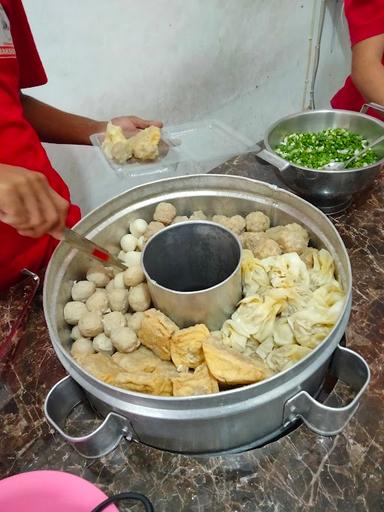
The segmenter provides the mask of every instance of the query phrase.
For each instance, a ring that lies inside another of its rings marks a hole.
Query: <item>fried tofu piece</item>
[[[108,356],[104,354],[98,353],[82,357],[79,361],[80,365],[87,371],[100,380],[108,384],[130,390],[155,395],[168,396],[172,396],[172,383],[170,378],[165,372],[161,373],[158,369],[152,372],[138,371],[126,371]]]
[[[122,368],[117,365],[108,355],[100,353],[96,353],[80,357],[81,358],[76,358],[77,362],[81,365],[81,367],[90,373],[95,377],[100,380],[104,382],[109,383],[115,378],[118,373],[122,371]]]
[[[137,371],[151,373],[158,370],[161,373],[170,377],[177,377],[179,374],[173,363],[161,359],[150,350],[143,345],[133,352],[129,353],[124,353],[116,352],[112,357],[113,362],[119,365],[123,370],[131,372],[132,371]]]
[[[172,379],[173,389],[173,396],[191,396],[211,394],[220,392],[217,380],[211,374],[206,364],[202,364],[195,369],[194,373],[189,372]]]
[[[138,337],[141,343],[153,351],[161,360],[171,360],[170,343],[173,334],[179,329],[177,325],[160,311],[152,308],[144,312],[144,317],[140,328],[138,332]]]
[[[211,374],[221,383],[229,385],[242,385],[254,383],[264,379],[271,375],[271,371],[269,369],[261,359],[254,357],[248,357],[232,349],[225,346],[219,341],[212,337],[208,337],[203,343],[203,348],[205,359]]]
[[[140,160],[146,161],[147,160],[155,160],[159,155],[159,150],[158,148],[161,136],[160,128],[155,126],[151,126],[147,128],[138,132],[132,137],[128,140],[134,157]]]
[[[150,350],[144,346],[140,346],[138,349],[130,353],[126,353],[116,352],[112,357],[113,362],[117,364],[125,370],[128,371],[141,371],[150,373],[156,370],[159,364],[162,360],[157,356]]]
[[[172,396],[172,380],[167,376],[159,371],[155,371],[150,373],[144,372],[122,372],[117,375],[115,380],[110,384],[126,389],[147,394],[162,396]]]
[[[196,324],[194,326],[179,330],[174,333],[171,340],[171,358],[176,367],[184,366],[190,368],[196,368],[204,362],[204,354],[202,348],[202,342],[210,335],[208,328],[203,324]]]

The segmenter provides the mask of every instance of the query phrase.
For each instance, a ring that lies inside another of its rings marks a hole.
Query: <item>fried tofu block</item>
[[[204,362],[204,354],[202,348],[202,342],[210,335],[208,328],[203,324],[197,324],[197,325],[176,331],[173,335],[171,341],[171,358],[176,367],[183,366],[189,368],[196,368]]]
[[[117,352],[112,356],[112,360],[126,371],[137,371],[150,373],[157,371],[169,377],[177,377],[179,374],[172,362],[162,360],[146,347],[142,346],[133,352],[129,353],[123,353]]]
[[[232,349],[228,348],[215,338],[209,337],[203,343],[203,349],[206,362],[211,373],[220,383],[231,385],[242,385],[254,383],[264,379],[272,374],[271,372],[261,359],[254,357],[248,357]]]
[[[138,337],[142,344],[150,349],[159,357],[164,360],[171,360],[170,345],[171,337],[178,330],[178,326],[160,311],[153,308],[144,312],[144,317],[140,328],[138,332]]]
[[[194,373],[189,372],[172,379],[173,389],[173,396],[191,396],[211,394],[219,392],[219,388],[217,380],[212,376],[206,364],[202,364],[195,369]]]
[[[100,380],[111,385],[139,392],[156,395],[168,396],[172,396],[172,383],[170,377],[166,374],[156,370],[150,373],[142,371],[125,371],[117,364],[113,361],[111,357],[100,353],[83,356],[79,362],[84,369]]]

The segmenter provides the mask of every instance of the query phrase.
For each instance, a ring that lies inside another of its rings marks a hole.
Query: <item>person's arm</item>
[[[97,121],[89,118],[68,113],[55,108],[36,99],[24,94],[20,94],[25,116],[34,128],[43,142],[63,143],[72,144],[90,144],[89,136],[94,133],[105,131],[107,122],[105,121]],[[146,128],[152,124],[162,127],[162,123],[158,121],[152,121],[146,120],[132,116],[123,116],[112,119],[114,123],[129,131],[136,129]]]
[[[362,41],[354,45],[352,49],[352,81],[365,99],[369,102],[374,102],[384,106],[384,67],[382,63],[384,52],[384,34],[382,34]]]

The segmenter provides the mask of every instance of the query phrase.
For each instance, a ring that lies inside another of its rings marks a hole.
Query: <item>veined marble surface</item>
[[[348,211],[332,219],[347,246],[352,265],[354,286],[352,315],[347,331],[347,345],[365,357],[372,371],[371,382],[354,417],[342,433],[332,438],[319,437],[303,425],[288,435],[262,448],[236,455],[205,458],[170,454],[138,444],[122,441],[115,451],[101,460],[84,460],[47,425],[42,408],[47,392],[65,373],[53,352],[44,319],[40,295],[35,298],[23,336],[10,365],[2,373],[0,390],[0,476],[4,477],[25,471],[40,469],[60,469],[83,477],[97,485],[109,495],[126,490],[132,490],[146,494],[152,500],[156,512],[256,512],[379,512],[384,510],[384,224],[384,174],[380,174],[370,191],[358,198]],[[253,155],[236,158],[220,167],[215,172],[245,176],[281,184],[269,166],[256,161]],[[16,289],[0,301],[0,315],[2,334],[8,330],[19,314],[28,289]],[[83,432],[93,429],[95,421],[83,411],[78,411],[71,417],[71,428]],[[337,384],[329,399],[333,403],[341,403],[347,399],[348,393],[344,386]],[[138,505],[131,510],[140,510]]]

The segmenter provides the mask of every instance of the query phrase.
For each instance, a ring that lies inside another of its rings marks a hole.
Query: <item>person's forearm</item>
[[[377,103],[384,106],[384,66],[381,64],[366,66],[365,69],[360,69],[352,73],[352,80],[366,101]]]
[[[382,63],[384,51],[384,34],[380,34],[361,41],[353,46],[352,51],[352,78],[353,82],[360,92],[366,101],[384,105],[384,67]]]
[[[21,99],[25,116],[34,128],[43,142],[63,143],[74,144],[90,144],[89,136],[93,133],[104,131],[106,124],[105,122],[93,120],[88,118],[64,112],[31,97],[27,95],[21,94]]]

